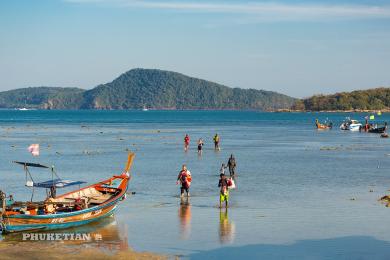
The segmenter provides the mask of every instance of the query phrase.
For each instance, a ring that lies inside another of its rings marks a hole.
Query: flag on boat
[[[370,115],[370,120],[374,120],[375,118],[375,116],[374,115]]]
[[[39,144],[32,144],[28,147],[28,151],[34,156],[39,156]]]

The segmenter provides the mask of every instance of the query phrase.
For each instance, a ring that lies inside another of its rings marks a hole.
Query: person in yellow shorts
[[[218,134],[214,134],[216,135],[213,137],[214,144],[215,146],[215,150],[218,150],[219,152],[220,148],[219,144],[220,142],[220,138]]]
[[[224,174],[220,174],[220,177],[218,187],[220,187],[220,208],[222,208],[222,203],[225,202],[225,207],[228,208],[229,193],[228,186],[228,181],[225,175]]]

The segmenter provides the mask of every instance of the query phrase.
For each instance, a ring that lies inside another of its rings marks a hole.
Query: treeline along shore
[[[289,111],[304,111],[327,112],[371,112],[375,111],[390,112],[390,88],[381,87],[373,89],[352,91],[353,92],[343,92],[330,95],[316,95],[308,98],[297,100]]]
[[[0,108],[11,109],[15,108],[38,109],[130,109],[139,109],[144,108],[166,110],[187,110],[191,109],[202,110],[249,110],[279,112],[298,112],[307,111],[330,112],[362,112],[375,111],[390,112],[390,88],[383,87],[374,89],[338,93],[330,95],[315,95],[309,98],[299,99],[271,91],[252,89],[233,88],[209,81],[191,77],[175,72],[153,69],[132,69],[108,83],[99,85],[94,88],[87,90],[79,88],[49,87],[30,87],[0,92]]]

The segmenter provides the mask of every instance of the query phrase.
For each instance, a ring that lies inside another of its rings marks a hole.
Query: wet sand
[[[57,242],[56,243],[46,242],[5,242],[0,243],[0,259],[5,260],[28,259],[76,259],[74,260],[83,259],[93,259],[97,260],[104,259],[110,260],[111,259],[123,259],[156,260],[169,259],[165,256],[146,252],[136,252],[130,249],[114,252],[109,252],[105,250],[94,248],[88,248],[67,246]]]
[[[192,260],[215,259],[222,259],[226,260],[235,259],[297,259],[357,259],[381,259],[385,260],[390,258],[390,243],[385,241],[378,240],[371,237],[359,236],[353,236],[351,237],[345,237],[317,240],[303,240],[295,243],[283,245],[271,244],[258,244],[235,247],[228,247],[195,253],[189,256]]]

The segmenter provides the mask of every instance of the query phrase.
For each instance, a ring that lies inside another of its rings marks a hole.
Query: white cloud
[[[322,4],[298,4],[276,3],[269,3],[249,2],[245,3],[233,2],[199,2],[156,0],[68,0],[64,0],[65,2],[85,4],[98,4],[111,5],[121,7],[146,8],[151,9],[160,9],[191,12],[239,14],[253,15],[257,17],[287,20],[293,19],[294,20],[304,19],[333,18],[390,18],[390,6],[357,5],[345,4],[332,5]]]

